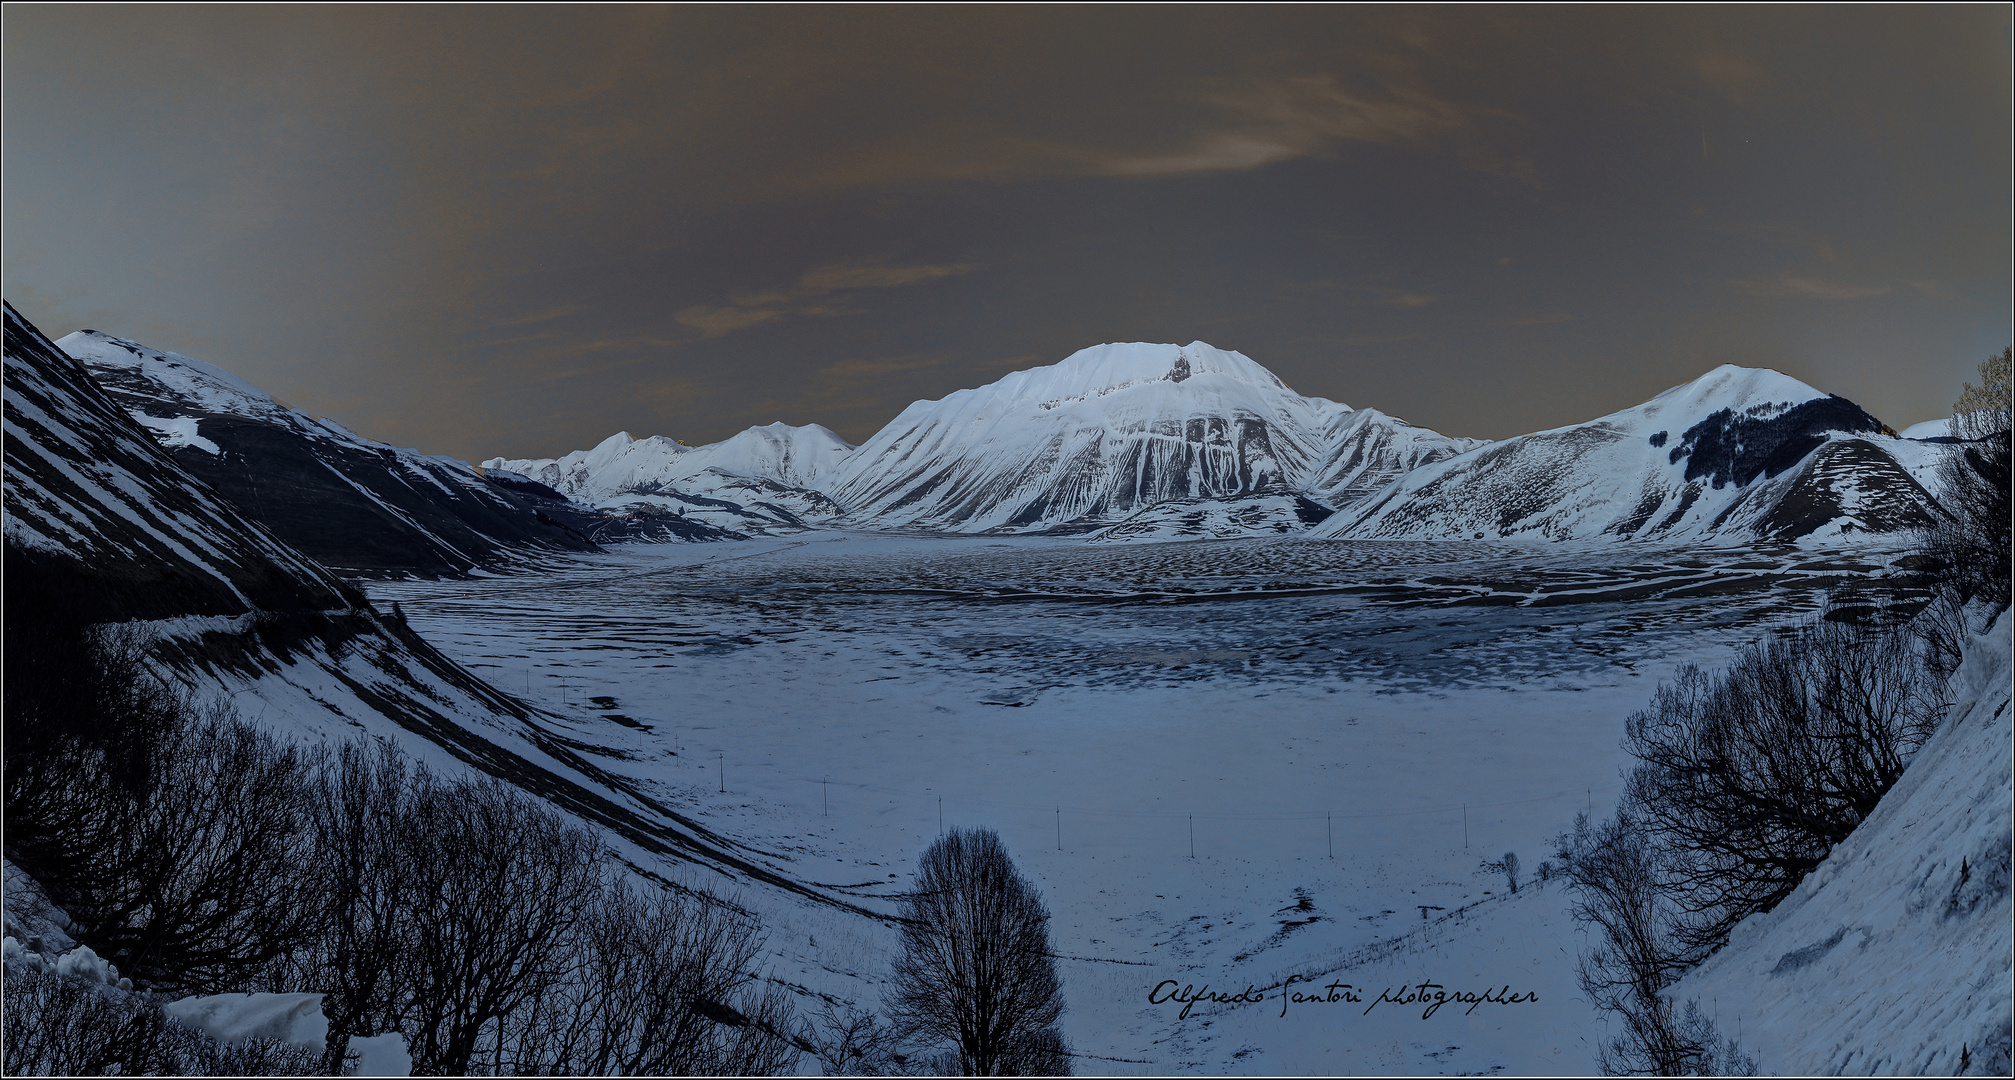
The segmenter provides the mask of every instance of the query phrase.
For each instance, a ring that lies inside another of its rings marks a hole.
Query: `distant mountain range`
[[[1936,459],[1939,429],[1919,424],[1918,439],[1897,438],[1858,406],[1774,371],[1724,366],[1633,408],[1588,422],[1493,443],[1445,436],[1378,412],[1298,394],[1249,358],[1195,341],[1188,346],[1111,343],[935,401],[916,402],[860,447],[851,449],[825,428],[757,428],[707,448],[621,436],[558,460],[494,461],[598,506],[612,507],[677,491],[717,491],[725,476],[792,486],[827,513],[797,515],[806,524],[971,533],[1090,533],[1103,542],[1303,533],[1312,538],[1698,541],[1716,538],[1784,541],[1900,532],[1927,525],[1938,510],[1924,483]],[[788,477],[779,467],[775,445],[800,447]]]
[[[618,433],[595,447],[551,459],[492,459],[475,466],[369,440],[332,421],[287,408],[226,370],[91,330],[57,341],[173,459],[292,546],[345,573],[447,575],[495,571],[613,540],[729,540],[827,527],[934,532],[1085,534],[1104,542],[1301,534],[1312,538],[1631,541],[1776,540],[1892,533],[1924,526],[1939,511],[1926,486],[1943,430],[1922,424],[1900,439],[1856,405],[1771,370],[1724,367],[1612,416],[1494,443],[1442,435],[1379,412],[1297,393],[1252,359],[1205,344],[1105,344],[935,401],[917,401],[858,448],[820,425],[754,427],[710,446]]]

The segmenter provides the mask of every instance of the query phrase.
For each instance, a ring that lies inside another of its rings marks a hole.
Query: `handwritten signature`
[[[1484,1005],[1510,1005],[1536,1003],[1537,991],[1514,992],[1510,985],[1482,990],[1451,990],[1436,981],[1423,982],[1384,988],[1368,1003],[1360,1015],[1367,1015],[1380,1004],[1422,1005],[1421,1019],[1428,1020],[1445,1005],[1467,1005],[1464,1016]],[[1266,1000],[1267,991],[1250,984],[1241,992],[1212,991],[1207,983],[1202,989],[1170,979],[1160,982],[1149,994],[1150,1005],[1175,1003],[1183,1005],[1177,1019],[1185,1019],[1197,1004],[1259,1004]],[[1313,980],[1291,975],[1280,988],[1281,1015],[1284,1019],[1291,1004],[1363,1003],[1371,989],[1336,980],[1316,987]],[[1313,988],[1304,992],[1292,989],[1298,980]]]

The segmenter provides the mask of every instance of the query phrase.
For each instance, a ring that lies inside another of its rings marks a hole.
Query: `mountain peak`
[[[1139,342],[1107,343],[1079,350],[1058,363],[1014,372],[993,385],[1016,400],[1072,400],[1155,383],[1192,389],[1211,383],[1241,383],[1269,389],[1286,390],[1286,385],[1270,371],[1236,351],[1221,350],[1200,340],[1184,345]],[[1182,386],[1195,380],[1198,387]]]
[[[78,330],[53,343],[66,354],[87,365],[101,381],[136,389],[147,386],[149,395],[192,411],[263,418],[285,411],[269,394],[224,368],[172,352],[153,349],[133,341],[94,330]]]

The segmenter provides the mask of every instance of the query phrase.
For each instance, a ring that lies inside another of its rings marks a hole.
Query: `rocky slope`
[[[488,479],[456,459],[427,455],[364,438],[340,424],[282,406],[260,389],[215,365],[86,329],[56,341],[57,348],[81,361],[110,397],[155,438],[167,455],[289,544],[330,567],[355,575],[453,576],[474,570],[503,571],[541,552],[593,550],[598,518],[541,484]]]

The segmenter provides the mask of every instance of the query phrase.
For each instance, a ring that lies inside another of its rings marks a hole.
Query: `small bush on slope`
[[[1625,796],[1631,822],[1661,854],[1657,885],[1675,904],[1672,941],[1689,964],[1721,945],[1735,922],[1776,904],[1874,809],[1943,714],[1943,682],[1926,663],[1912,634],[1822,619],[1792,636],[1746,648],[1726,672],[1710,675],[1689,664],[1656,690],[1651,707],[1628,718],[1624,745],[1640,762],[1628,779]]]

